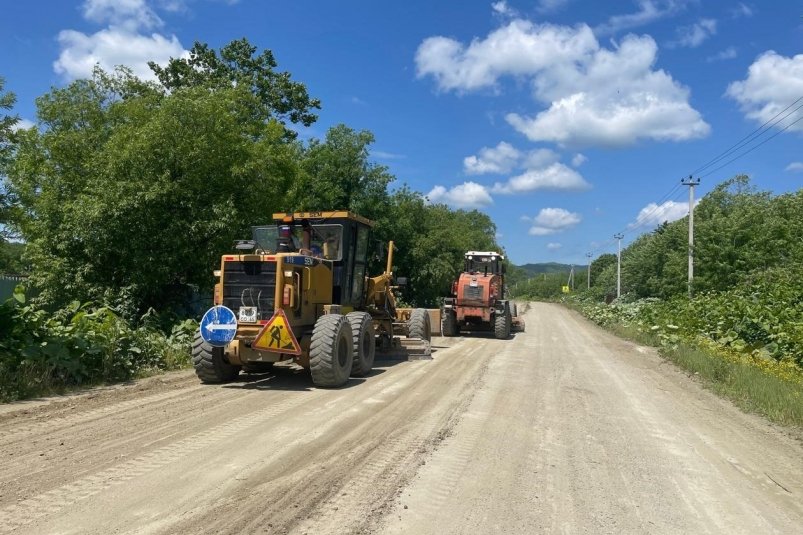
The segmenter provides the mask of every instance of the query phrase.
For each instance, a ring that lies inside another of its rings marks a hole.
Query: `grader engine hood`
[[[466,306],[485,307],[489,306],[497,299],[501,298],[501,282],[499,277],[495,275],[490,275],[463,273],[457,282],[456,294],[458,306]]]

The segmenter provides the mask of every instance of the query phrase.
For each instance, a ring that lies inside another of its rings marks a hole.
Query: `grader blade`
[[[384,350],[377,350],[376,356],[376,360],[406,361],[421,360],[432,360],[430,342],[419,338],[409,337],[401,338],[394,336],[392,346]]]

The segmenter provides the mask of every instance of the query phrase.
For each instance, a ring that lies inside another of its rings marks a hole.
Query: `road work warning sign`
[[[299,344],[290,328],[287,318],[283,310],[279,309],[273,315],[254,340],[251,347],[255,349],[297,355],[301,354],[301,349]]]

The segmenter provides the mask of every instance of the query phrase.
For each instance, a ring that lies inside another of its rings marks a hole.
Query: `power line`
[[[701,176],[700,178],[704,178],[725,167],[734,161],[748,154],[785,131],[789,129],[789,128],[803,119],[803,115],[800,117],[760,143],[754,146],[748,150],[740,154],[728,161],[724,164],[716,168]]]
[[[690,175],[695,175],[701,172],[720,161],[742,147],[761,136],[778,123],[782,121],[801,108],[803,104],[777,121],[775,119],[803,99],[803,96],[801,96],[749,134],[738,141],[729,148],[693,171]]]

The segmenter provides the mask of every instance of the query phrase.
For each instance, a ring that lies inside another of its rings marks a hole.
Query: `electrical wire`
[[[749,134],[738,141],[729,148],[693,171],[690,175],[696,175],[725,158],[739,149],[747,145],[754,140],[763,135],[780,122],[784,120],[803,106],[802,104],[776,122],[775,119],[797,103],[803,100],[803,96],[801,96]]]
[[[747,148],[750,144],[756,141],[771,130],[803,108],[803,103],[786,113],[803,99],[802,95],[750,133],[713,158],[694,170],[689,176],[694,176],[710,168],[730,156],[736,155],[724,163],[697,177],[702,178],[707,177],[745,156],[784,132],[803,119],[802,115],[767,138]],[[672,202],[679,202],[685,194],[675,195],[677,189],[681,187],[682,183],[676,183],[674,187],[654,204],[653,208],[643,214],[639,214],[635,222],[616,233],[623,236],[633,232],[649,224],[650,218],[658,212],[669,200],[674,194],[675,196]],[[614,238],[606,241],[589,251],[592,255],[615,244],[618,239]],[[740,152],[740,149],[748,149]]]
[[[787,130],[792,126],[802,120],[803,120],[803,115],[800,117],[760,143],[752,147],[748,150],[740,154],[718,167],[701,176],[700,178],[704,178],[725,167],[736,160],[748,154],[777,136]]]

